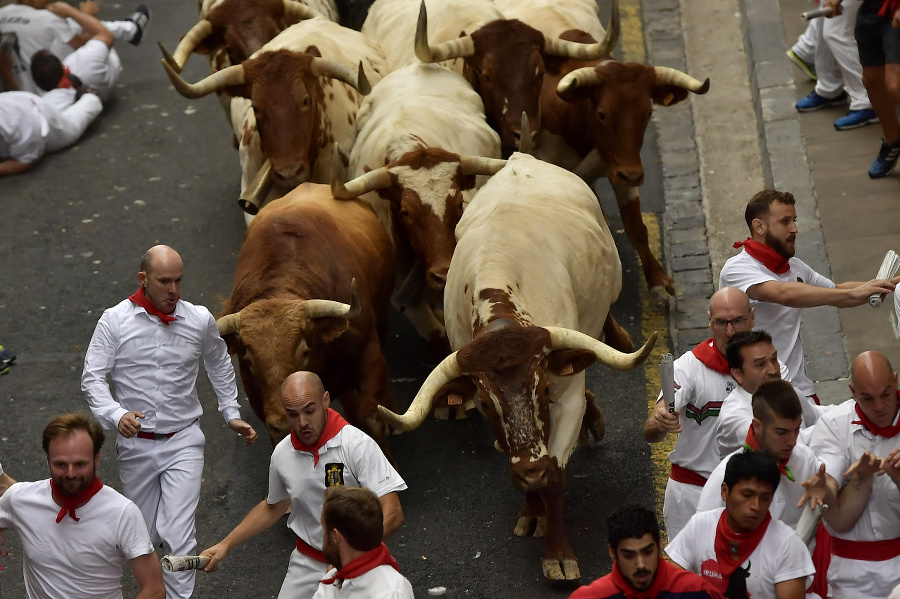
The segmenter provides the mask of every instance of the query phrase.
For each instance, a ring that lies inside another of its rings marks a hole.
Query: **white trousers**
[[[900,557],[882,561],[874,561],[854,560],[833,556],[828,571],[828,599],[886,598],[900,582]]]
[[[810,20],[805,31],[798,39],[791,49],[800,59],[809,64],[814,64],[818,39],[820,38],[822,26],[824,19],[819,18]]]
[[[55,89],[39,98],[38,103],[39,109],[49,124],[49,130],[45,138],[45,151],[49,153],[57,151],[74,143],[80,138],[87,128],[102,111],[102,104],[99,98],[92,94],[84,94],[78,101],[74,103],[75,90],[69,89]]]
[[[818,78],[815,88],[816,93],[827,98],[833,98],[839,95],[842,89],[846,91],[850,97],[850,110],[870,109],[872,107],[862,80],[862,71],[854,31],[857,13],[863,0],[844,0],[842,14],[833,18],[822,18],[821,31],[815,47],[815,65]]]
[[[696,512],[703,487],[675,481],[669,478],[667,482],[664,501],[664,522],[668,538],[670,542],[674,539]]]
[[[198,425],[194,423],[170,438],[163,440],[142,439],[135,436],[129,439],[119,436],[117,440],[117,452],[124,495],[133,501],[140,509],[147,525],[152,543],[156,546],[162,543],[165,554],[190,555],[196,552],[195,515],[199,500],[203,467],[205,438]],[[163,572],[167,599],[191,597],[195,582],[196,570],[183,572]]]
[[[120,21],[102,21],[102,25],[113,34],[116,41],[125,42],[130,42],[138,30],[136,23],[129,20],[124,20]],[[79,25],[72,19],[67,19],[68,23],[72,26],[74,31],[83,31]]]
[[[327,570],[325,565],[305,555],[295,549],[291,554],[287,573],[277,599],[312,598],[318,589],[320,580],[324,578]]]

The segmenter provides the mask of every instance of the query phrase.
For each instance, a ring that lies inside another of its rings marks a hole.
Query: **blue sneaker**
[[[808,76],[812,81],[817,81],[817,75],[814,64],[810,64],[801,58],[790,48],[786,53],[789,60]]]
[[[890,145],[886,144],[882,137],[880,151],[870,167],[868,171],[868,176],[873,179],[881,178],[886,176],[894,169],[900,156],[900,142]]]
[[[13,352],[6,348],[0,345],[0,365],[8,365],[16,360],[16,356]]]
[[[847,101],[847,93],[843,91],[836,98],[827,98],[818,94],[814,90],[797,102],[795,106],[798,112],[810,112],[831,106],[837,106],[843,104]]]
[[[869,124],[878,123],[879,119],[874,110],[870,108],[871,109],[851,110],[845,116],[838,119],[834,122],[834,128],[840,131],[858,128]]]

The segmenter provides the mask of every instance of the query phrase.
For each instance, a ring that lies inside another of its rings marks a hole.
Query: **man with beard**
[[[132,502],[108,486],[104,486],[96,475],[104,434],[99,425],[81,414],[73,413],[55,417],[43,431],[42,440],[51,474],[50,480],[15,483],[0,498],[0,531],[10,527],[18,533],[24,551],[23,566],[26,594],[29,599],[119,599],[123,597],[121,583],[125,561],[129,562],[140,590],[137,599],[164,599],[165,593],[162,572],[140,512]]]
[[[575,591],[568,599],[654,599],[661,597],[672,599],[718,599],[723,597],[711,584],[692,572],[677,568],[661,557],[660,534],[655,513],[639,505],[629,505],[614,512],[607,518],[607,532],[610,556],[613,560],[613,572]]]
[[[798,233],[794,195],[766,188],[754,195],[745,208],[745,220],[750,231],[749,239],[734,244],[735,248],[744,247],[742,252],[727,260],[721,272],[719,282],[719,287],[732,286],[745,291],[754,303],[756,327],[770,333],[779,356],[787,366],[790,381],[801,393],[801,401],[818,403],[813,382],[807,377],[800,335],[801,308],[828,305],[838,307],[850,307],[865,304],[869,295],[890,293],[900,280],[900,275],[891,281],[873,279],[867,282],[847,282],[836,284],[795,257],[795,241]],[[808,406],[804,404],[804,413],[808,412]]]
[[[381,504],[376,494],[366,488],[337,486],[326,489],[322,511],[321,522],[324,531],[323,554],[332,567],[321,582],[313,599],[414,599],[413,589],[407,579],[400,573],[399,566],[383,542],[383,514]]]

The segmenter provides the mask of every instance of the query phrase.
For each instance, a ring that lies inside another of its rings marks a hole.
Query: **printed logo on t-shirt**
[[[726,383],[725,393],[726,397],[735,389],[737,385],[735,381],[731,380]]]
[[[325,487],[340,486],[344,485],[344,464],[340,463],[326,463],[325,468]]]
[[[685,416],[695,421],[700,426],[704,420],[711,417],[714,418],[719,416],[720,411],[723,401],[707,402],[702,408],[700,408],[692,404],[687,404],[685,411]]]

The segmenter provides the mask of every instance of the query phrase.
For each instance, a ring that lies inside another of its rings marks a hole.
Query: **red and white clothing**
[[[811,576],[815,570],[807,548],[791,527],[778,520],[772,518],[760,542],[739,566],[744,569],[749,569],[749,576],[746,581],[747,589],[752,599],[775,599],[775,584],[789,580]],[[697,513],[675,539],[670,542],[665,551],[674,562],[688,570],[699,574],[716,586],[722,583],[715,547],[718,525],[724,509]]]
[[[50,480],[13,484],[0,499],[0,529],[12,528],[17,532],[23,548],[23,567],[26,595],[30,599],[122,599],[121,579],[125,562],[154,552],[141,512],[134,504],[110,487],[104,486],[87,503],[76,510],[78,521],[66,515],[57,523],[60,506],[52,499]]]
[[[110,98],[122,71],[122,66],[117,53],[104,42],[96,39],[91,39],[64,59],[62,63],[71,73],[79,78],[84,85],[94,89],[105,104]]]
[[[694,573],[675,567],[660,556],[653,585],[645,591],[636,591],[622,575],[615,560],[612,572],[575,591],[568,599],[655,599],[659,598],[672,599],[718,599],[722,596],[706,581]]]
[[[325,578],[321,581],[313,599],[414,599],[414,594],[410,582],[399,572],[399,567],[382,542],[381,546],[366,553],[346,565],[340,570],[333,568],[328,571]]]
[[[324,533],[320,520],[326,486],[338,485],[366,487],[380,497],[408,487],[373,440],[361,430],[351,425],[345,425],[319,449],[317,457],[308,451],[294,449],[290,436],[282,440],[274,449],[270,461],[268,503],[273,504],[290,498],[291,510],[286,526],[298,537],[298,549],[293,550],[287,573],[278,599],[313,596],[326,572],[326,565],[321,554]],[[318,559],[302,553],[300,547],[308,553],[319,553]]]
[[[800,398],[804,408],[804,424],[809,427],[815,420],[808,422],[808,417],[815,413],[815,402],[809,397],[815,394],[814,384],[806,375],[802,344],[800,338],[801,309],[774,303],[752,300],[755,314],[755,329],[766,331],[771,335],[780,360],[786,364],[790,375],[788,379],[800,392]],[[801,282],[824,288],[835,288],[834,282],[815,271],[796,257],[788,259],[789,270],[781,274],[777,274],[767,268],[759,261],[751,256],[743,249],[740,253],[727,260],[720,274],[719,289],[726,286],[735,287],[745,292],[752,286],[770,281],[781,282]]]
[[[851,530],[846,533],[837,533],[825,523],[833,539],[833,557],[828,571],[829,597],[887,597],[893,588],[900,583],[900,491],[888,475],[875,476],[873,487],[864,512]],[[843,482],[843,474],[867,449],[878,457],[885,457],[894,449],[900,448],[900,434],[889,438],[875,435],[866,429],[856,411],[856,400],[850,399],[821,417],[813,433],[810,448],[826,466],[826,473]],[[866,558],[854,559],[839,556],[852,554],[861,550]],[[880,545],[858,545],[878,541]]]
[[[117,452],[124,493],[140,507],[155,545],[161,541],[167,553],[189,556],[196,548],[195,512],[199,499],[205,439],[196,422],[203,410],[196,392],[196,381],[201,359],[218,399],[219,409],[226,423],[240,417],[234,371],[225,343],[219,335],[215,320],[206,308],[179,299],[173,314],[177,321],[166,324],[127,298],[105,311],[98,322],[86,354],[81,386],[93,414],[104,428],[117,430],[119,420],[129,411],[144,412],[140,434],[129,439],[117,436]],[[191,597],[196,571],[163,573],[168,597]],[[117,394],[115,400],[105,379],[109,373]],[[153,433],[169,437],[148,438]]]
[[[47,49],[54,53],[62,61],[73,48],[67,45],[79,31],[79,27],[47,10],[33,8],[23,4],[10,4],[0,8],[0,34],[15,33],[18,39],[18,51],[13,54],[12,74],[22,90],[40,95],[44,93],[36,84],[31,75],[31,58],[38,50]]]

